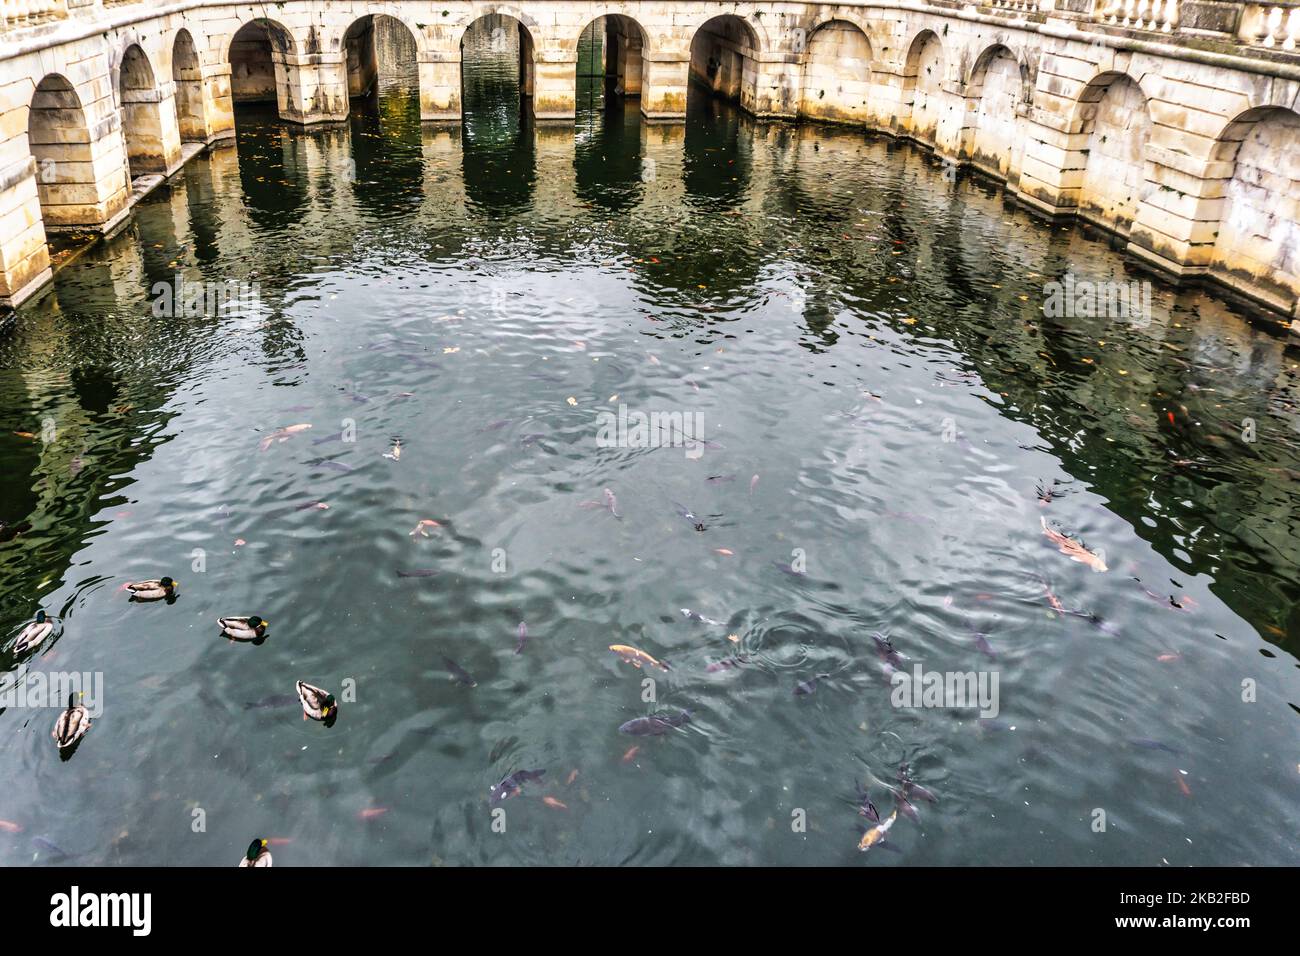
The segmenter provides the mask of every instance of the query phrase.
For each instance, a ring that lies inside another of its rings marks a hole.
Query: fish
[[[680,611],[686,619],[712,626],[725,626],[725,623],[705,616],[688,608],[681,608]]]
[[[618,504],[616,496],[609,487],[603,490],[603,497],[606,506],[614,517],[621,520],[622,515],[618,512]]]
[[[518,626],[517,631],[517,646],[515,652],[516,655],[521,654],[528,639],[528,630],[525,622],[521,621]]]
[[[977,649],[991,659],[996,659],[997,655],[984,633],[974,632],[975,645]]]
[[[546,805],[553,808],[563,810],[568,810],[568,806],[556,798],[549,796],[544,796],[542,802]]]
[[[793,692],[795,696],[807,696],[813,694],[819,681],[830,678],[831,674],[818,674],[808,680],[797,683],[794,688]]]
[[[690,721],[691,716],[689,710],[681,710],[677,715],[671,716],[654,715],[632,719],[619,726],[619,732],[634,736],[656,736],[666,734],[672,729],[679,728]]]
[[[423,568],[425,569],[415,569],[405,570],[399,569],[395,572],[399,578],[428,578],[436,576],[440,573],[438,569]]]
[[[1163,663],[1176,661],[1180,659],[1181,655],[1178,653],[1165,653],[1157,656],[1156,660]]]
[[[1174,755],[1180,755],[1182,751],[1157,740],[1142,738],[1129,739],[1130,744],[1145,749],[1162,751]]]
[[[448,657],[443,657],[444,663],[452,678],[458,683],[472,688],[477,686],[477,682],[474,677],[456,662]]]
[[[896,650],[890,638],[879,632],[875,632],[871,636],[876,646],[877,653],[881,660],[894,667],[899,667],[910,658]]]
[[[616,496],[608,487],[603,490],[603,501],[586,501],[580,502],[579,506],[585,508],[598,508],[607,510],[616,518],[621,520],[622,516],[618,509],[618,504]]]
[[[514,420],[510,419],[502,419],[490,422],[479,429],[480,432],[497,431],[509,425]]]
[[[806,572],[795,568],[793,565],[787,562],[779,562],[773,561],[772,565],[782,572],[792,576],[802,577],[806,575]]]
[[[609,646],[609,650],[619,656],[624,661],[640,669],[643,665],[657,667],[665,671],[671,670],[666,662],[658,660],[649,654],[629,645],[614,644]]]
[[[376,818],[387,813],[389,809],[380,807],[363,808],[356,814],[357,818],[364,821]]]
[[[751,479],[749,485],[749,494],[751,498],[759,482],[760,478],[759,474],[754,474]]]
[[[725,658],[709,664],[705,668],[706,672],[711,673],[715,673],[727,670],[738,669],[743,665],[749,663],[749,658],[737,657],[739,658]]]
[[[23,831],[23,827],[19,824],[6,820],[0,820],[0,831],[8,833],[18,833]]]
[[[910,801],[902,790],[890,789],[891,794],[895,802],[896,812],[901,812],[903,815],[916,822],[920,822],[919,814],[915,807]]]
[[[879,822],[864,832],[858,844],[858,849],[864,852],[882,843],[885,839],[887,833],[896,821],[899,810],[895,809],[883,822]]]
[[[1106,572],[1108,568],[1101,556],[1064,534],[1049,528],[1045,518],[1039,517],[1043,533],[1053,544],[1057,545],[1059,551],[1073,560],[1087,565],[1095,572]]]
[[[257,701],[251,702],[245,702],[243,706],[245,710],[273,708],[286,706],[299,703],[299,697],[295,694],[279,694],[269,696]]]
[[[508,775],[497,784],[489,787],[489,803],[495,805],[521,793],[525,782],[540,780],[545,773],[545,768],[536,770],[520,770]]]
[[[870,798],[869,788],[864,787],[855,781],[855,787],[857,792],[858,802],[858,813],[875,823],[879,823],[880,819],[879,812]]]
[[[1184,796],[1191,797],[1192,793],[1183,776],[1184,771],[1179,771],[1175,778],[1181,792]]]
[[[571,786],[576,779],[577,779],[579,775],[579,771],[575,767],[570,773],[566,780],[566,786]]]
[[[310,463],[315,467],[326,468],[341,472],[350,472],[354,470],[353,467],[343,462],[330,459],[318,459]]]
[[[621,758],[623,763],[627,763],[632,761],[640,750],[640,745],[634,745],[625,752]]]
[[[1052,591],[1048,585],[1044,582],[1043,586],[1050,606],[1058,613],[1065,613],[1065,608],[1057,597]]]
[[[438,521],[431,519],[420,519],[415,527],[409,534],[411,536],[419,535],[425,537],[430,536],[425,528],[441,528],[442,526]]]
[[[302,423],[283,427],[263,437],[259,443],[259,450],[266,451],[273,443],[284,442],[294,435],[313,427],[310,423]]]
[[[54,860],[64,860],[71,859],[72,855],[67,852],[47,838],[39,835],[33,837],[31,840],[32,845],[38,849],[47,853]]]
[[[341,430],[340,432],[317,439],[312,442],[313,447],[326,443],[334,441],[340,441],[344,439],[344,434]]]
[[[725,474],[723,475],[717,475],[706,477],[706,482],[714,484],[718,484],[735,481],[737,476],[734,474]]]

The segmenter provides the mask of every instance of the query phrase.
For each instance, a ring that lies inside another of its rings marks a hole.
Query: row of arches
[[[733,13],[706,19],[691,35],[687,76],[698,90],[737,102],[751,112],[771,111],[870,126],[910,137],[949,158],[997,175],[1015,188],[1025,167],[1034,77],[1027,58],[996,42],[970,59],[945,48],[945,37],[923,28],[907,44],[900,78],[890,75],[899,68],[878,63],[868,29],[847,19],[830,19],[798,38],[777,92],[759,91],[761,69],[769,87],[773,68],[764,58],[769,39],[760,26]],[[1287,148],[1300,117],[1288,109],[1266,107],[1233,118],[1215,142],[1212,162],[1232,167],[1219,195],[1208,194],[1196,210],[1201,245],[1213,245],[1208,268],[1221,276],[1274,274],[1278,300],[1294,301],[1300,274],[1296,261],[1296,161]],[[1070,148],[1059,190],[1080,216],[1123,235],[1159,218],[1156,180],[1146,147],[1156,129],[1141,78],[1108,71],[1089,81],[1073,104]],[[215,91],[207,87],[198,47],[188,29],[180,28],[171,42],[171,83],[163,84],[140,43],[128,44],[113,70],[114,95],[122,132],[124,187],[141,175],[171,172],[179,162],[181,145],[211,139]],[[43,222],[49,230],[101,225],[112,202],[76,86],[57,72],[41,79],[32,96],[28,132]],[[272,19],[259,17],[240,26],[225,44],[231,105],[273,101],[282,116],[293,118],[302,48],[289,29]],[[374,90],[398,67],[418,89],[421,37],[404,20],[388,14],[362,14],[335,41],[344,61],[340,113],[346,115],[348,99]],[[600,16],[584,27],[583,36],[600,34],[605,79],[613,93],[636,98],[652,84],[652,37],[634,18],[621,13]],[[507,42],[517,53],[519,91],[525,104],[537,93],[539,58],[533,23],[495,13],[468,24],[460,40],[463,64],[467,40],[475,30],[488,29],[490,43]],[[776,97],[775,111],[759,97]],[[380,37],[392,48],[385,58]]]

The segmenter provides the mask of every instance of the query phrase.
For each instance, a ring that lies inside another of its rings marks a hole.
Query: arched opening
[[[34,93],[29,114],[28,129],[30,149],[36,164],[35,174],[41,213],[47,231],[67,230],[97,225],[107,217],[98,207],[96,182],[90,134],[80,99],[69,81],[62,76],[53,74],[42,79]]]
[[[162,118],[154,70],[140,46],[133,44],[126,49],[120,68],[120,92],[122,108],[122,118],[129,171],[132,179],[142,175],[167,172],[167,163],[163,140]]]
[[[942,45],[938,35],[932,31],[924,30],[913,41],[906,57],[902,85],[902,108],[905,112],[906,132],[916,140],[932,145],[936,143],[942,108],[941,103],[945,64]]]
[[[974,133],[970,148],[973,164],[1004,179],[1008,178],[1016,143],[1017,109],[1022,99],[1024,86],[1019,65],[1007,47],[997,46],[985,51],[977,62],[966,94],[979,100],[974,119]]]
[[[293,49],[292,37],[284,26],[269,20],[257,19],[242,26],[233,36],[229,51],[229,60],[231,67],[231,96],[237,118],[243,105],[270,104],[282,114],[289,102],[285,58]]]
[[[705,90],[713,96],[737,102],[744,109],[754,112],[756,102],[758,37],[753,28],[738,16],[727,14],[710,19],[697,30],[692,39],[689,72],[692,88]]]
[[[186,29],[180,29],[173,44],[172,63],[172,75],[175,88],[175,102],[179,131],[182,142],[206,142],[207,132],[204,108],[201,66],[192,37]]]
[[[469,25],[460,41],[461,63],[462,111],[468,132],[482,132],[486,126],[496,126],[506,131],[518,131],[521,116],[530,115],[536,72],[535,46],[531,34],[522,22],[508,15],[490,14],[478,18]]]
[[[349,97],[358,97],[394,92],[402,94],[418,93],[419,78],[417,41],[411,30],[398,18],[383,14],[374,14],[361,17],[349,26],[343,37],[343,49],[346,59]]]
[[[801,102],[799,112],[801,116],[835,122],[865,123],[868,118],[868,100],[871,77],[872,50],[868,37],[857,25],[841,20],[832,20],[818,26],[811,35],[804,54]]]
[[[1084,175],[1077,204],[1080,215],[1105,227],[1127,234],[1148,187],[1144,165],[1145,146],[1152,129],[1146,97],[1136,83],[1125,74],[1111,73],[1093,80],[1080,95],[1078,119],[1081,133],[1088,134]]]
[[[1233,174],[1226,185],[1219,228],[1209,267],[1210,273],[1227,285],[1286,313],[1294,313],[1300,294],[1300,154],[1293,145],[1300,140],[1300,115],[1284,107],[1269,107],[1250,110],[1229,124],[1219,139],[1212,157],[1215,161],[1233,163]]]
[[[612,97],[639,98],[647,79],[649,63],[643,55],[648,44],[647,34],[637,21],[622,14],[609,14],[595,18],[585,27],[580,36],[577,51],[577,101],[579,109],[599,109]]]

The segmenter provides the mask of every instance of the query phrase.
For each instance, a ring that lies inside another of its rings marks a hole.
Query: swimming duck
[[[19,635],[14,648],[14,653],[20,653],[38,646],[49,636],[53,629],[53,625],[47,617],[46,612],[42,609],[37,611],[34,621],[25,626]]]
[[[131,592],[130,596],[132,600],[141,601],[150,601],[174,597],[179,583],[167,575],[159,579],[129,582],[123,587]]]
[[[333,694],[323,689],[306,683],[300,680],[296,682],[296,689],[304,711],[304,717],[320,721],[329,721],[337,716],[338,708]]]
[[[244,856],[238,865],[240,867],[273,867],[272,856],[268,848],[268,840],[259,838],[251,842]]]
[[[60,750],[65,750],[72,746],[84,736],[91,727],[92,721],[88,711],[84,706],[77,703],[77,694],[73,693],[69,696],[67,709],[58,718],[52,735]]]
[[[222,634],[233,640],[244,641],[255,641],[264,637],[268,622],[258,616],[254,615],[245,617],[227,617],[217,618],[222,630]]]

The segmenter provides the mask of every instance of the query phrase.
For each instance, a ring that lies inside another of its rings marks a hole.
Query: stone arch
[[[611,12],[605,12],[596,16],[583,27],[580,36],[593,29],[599,30],[602,20],[604,29],[605,71],[606,82],[617,95],[640,97],[641,93],[649,84],[651,42],[649,34],[638,20],[626,14]],[[581,69],[580,62],[574,69]]]
[[[809,35],[802,56],[802,74],[799,115],[829,121],[864,123],[868,117],[868,103],[871,81],[873,50],[869,35],[859,24],[837,17],[820,23]]]
[[[756,107],[758,59],[764,48],[764,39],[759,32],[761,28],[735,14],[721,14],[706,19],[695,28],[691,36],[689,74],[692,83],[706,88],[715,96],[739,102],[742,108],[754,113]]]
[[[539,34],[537,24],[521,12],[511,12],[510,8],[499,5],[494,5],[476,11],[461,31],[458,45],[461,61],[461,77],[462,103],[465,102],[465,55],[467,40],[474,46],[481,46],[485,41],[489,50],[506,53],[517,48],[519,71],[519,86],[521,97],[531,101],[535,91],[538,61],[536,38]],[[513,36],[509,22],[514,24]]]
[[[137,43],[131,43],[123,53],[118,72],[123,131],[126,147],[128,167],[132,178],[146,174],[167,172],[168,163],[164,143],[163,115],[160,106],[161,96],[154,69],[142,47]]]
[[[28,115],[28,142],[35,164],[35,175],[42,219],[47,232],[98,224],[103,218],[97,208],[97,188],[90,131],[81,99],[70,81],[61,74],[48,74],[35,88]]]
[[[392,81],[404,82],[418,89],[419,71],[420,31],[401,18],[388,13],[364,14],[352,21],[337,40],[346,67],[348,95],[352,97],[364,95]],[[394,49],[398,63],[392,62],[381,52],[385,47]]]
[[[230,85],[232,106],[243,103],[271,102],[276,104],[280,115],[285,115],[290,103],[288,85],[288,70],[286,58],[299,54],[298,46],[290,31],[281,23],[265,18],[255,18],[244,23],[233,33],[226,48],[224,59],[231,66]]]
[[[932,144],[936,142],[940,118],[947,59],[940,36],[933,29],[923,29],[912,39],[904,61],[900,110],[906,123],[906,132],[918,140]]]
[[[965,90],[968,103],[973,101],[974,107],[969,112],[970,133],[967,143],[968,156],[975,166],[1005,179],[1010,179],[1019,138],[1017,134],[1021,107],[1028,101],[1028,72],[1026,67],[1005,44],[991,44],[980,54],[972,68]]]
[[[1138,209],[1150,191],[1145,160],[1145,147],[1153,129],[1147,97],[1133,78],[1122,72],[1110,71],[1094,77],[1081,92],[1074,106],[1071,128],[1087,140],[1082,150],[1083,175],[1076,204],[1079,216],[1126,235],[1135,218]]]
[[[189,30],[183,27],[176,32],[172,45],[172,77],[175,89],[175,105],[181,142],[206,142],[208,133],[201,64],[193,37]]]
[[[1300,298],[1300,152],[1294,145],[1300,138],[1300,114],[1284,106],[1263,106],[1246,110],[1228,123],[1216,141],[1211,160],[1231,165],[1232,172],[1225,182],[1218,229],[1208,268],[1210,274],[1224,283],[1285,312],[1293,313]]]

